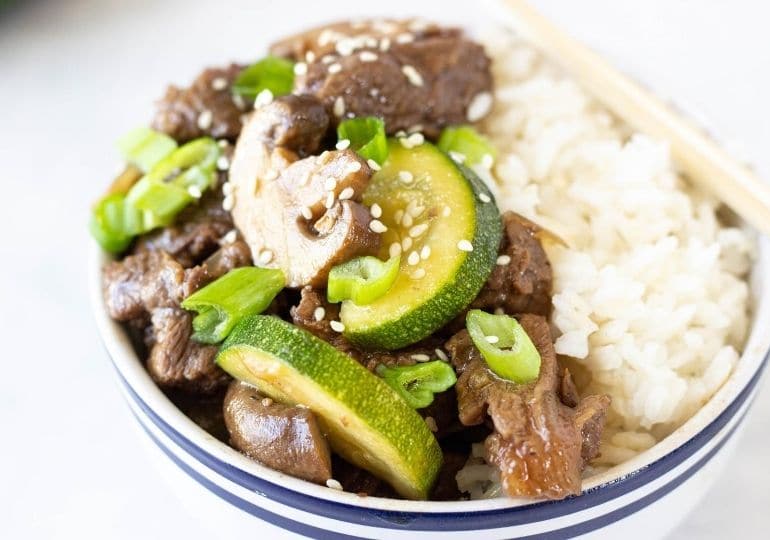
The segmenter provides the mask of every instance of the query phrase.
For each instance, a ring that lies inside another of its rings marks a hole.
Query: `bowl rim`
[[[231,472],[317,502],[321,501],[355,508],[409,514],[439,513],[445,515],[456,513],[509,511],[521,507],[533,510],[540,505],[553,505],[554,501],[509,498],[505,497],[467,501],[415,501],[374,497],[361,497],[356,494],[338,491],[281,473],[248,458],[207,433],[175,407],[149,376],[120,323],[112,320],[107,313],[101,288],[102,266],[111,258],[92,240],[89,255],[89,288],[91,304],[99,334],[119,377],[141,406],[174,432],[214,459],[227,466]],[[761,331],[770,326],[770,272],[762,270],[770,268],[770,240],[761,236],[757,242],[758,250],[750,278],[752,308],[749,334],[742,354],[731,374],[716,393],[686,422],[657,444],[627,461],[586,479],[583,484],[583,495],[557,502],[563,505],[570,501],[579,501],[592,494],[625,484],[631,486],[626,491],[633,489],[634,478],[656,464],[660,470],[666,457],[682,451],[696,436],[705,434],[704,444],[718,432],[715,425],[731,406],[737,411],[756,385],[770,349],[770,334]]]

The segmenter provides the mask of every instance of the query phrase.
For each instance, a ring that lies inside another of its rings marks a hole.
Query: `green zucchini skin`
[[[279,401],[306,405],[316,414],[335,451],[350,461],[388,482],[403,496],[412,499],[426,499],[442,464],[442,452],[434,436],[421,416],[381,379],[362,366],[354,359],[306,331],[274,316],[254,315],[240,322],[224,342],[216,359],[217,364],[234,377],[254,385],[261,391]]]

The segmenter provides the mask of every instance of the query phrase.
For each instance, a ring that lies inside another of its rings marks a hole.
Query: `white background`
[[[268,39],[326,17],[319,2],[245,0],[219,3],[187,0],[147,1],[28,0],[0,12],[0,334],[3,344],[0,374],[0,538],[161,538],[210,539],[216,527],[213,510],[206,528],[186,510],[156,474],[141,451],[95,331],[86,299],[86,222],[89,203],[105,187],[118,162],[113,142],[120,133],[149,119],[150,105],[168,81],[187,82],[203,66],[259,57]],[[770,44],[767,3],[754,0],[706,1],[662,0],[535,0],[536,4],[577,36],[605,52],[615,62],[708,119],[723,136],[743,143],[743,150],[770,179]],[[714,490],[674,534],[676,538],[720,539],[728,537],[765,538],[770,527],[770,387],[760,395],[736,456]],[[331,3],[336,14],[365,15],[360,6],[370,4],[394,14],[406,14],[417,2],[390,0],[377,4],[359,1]],[[479,6],[468,2],[419,2],[421,9],[438,8],[452,18],[472,21]]]

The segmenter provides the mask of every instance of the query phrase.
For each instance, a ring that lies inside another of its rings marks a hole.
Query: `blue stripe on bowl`
[[[745,419],[747,410],[720,442],[692,466],[663,486],[643,497],[627,505],[586,521],[557,529],[532,535],[516,537],[520,540],[560,540],[590,533],[610,525],[646,508],[677,488],[704,467],[723,447],[732,437]],[[132,411],[137,420],[147,434],[165,455],[193,479],[214,494],[249,514],[292,532],[320,540],[332,539],[345,540],[361,538],[319,528],[281,516],[258,506],[230,492],[208,479],[179,458],[160,441],[143,423],[137,414]],[[474,513],[464,518],[473,521],[475,528],[483,528],[476,520]],[[450,532],[445,528],[436,530],[443,532]]]
[[[247,489],[264,494],[272,500],[312,514],[317,514],[333,519],[366,526],[408,530],[430,530],[453,531],[488,529],[534,523],[568,515],[600,505],[629,493],[664,475],[691,457],[717,434],[739,410],[756,386],[769,360],[767,355],[754,375],[733,402],[712,422],[683,445],[650,465],[614,482],[587,490],[580,496],[558,501],[546,501],[518,507],[472,512],[406,512],[370,509],[331,501],[296,492],[245,472],[216,458],[181,435],[146,405],[117,371],[120,378],[131,397],[150,420],[167,436],[188,454],[218,474]]]

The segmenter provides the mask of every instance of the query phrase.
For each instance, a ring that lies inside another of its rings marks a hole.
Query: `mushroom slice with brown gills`
[[[315,416],[308,408],[280,404],[260,394],[253,386],[234,380],[228,389],[224,402],[224,418],[233,446],[248,456],[272,468],[287,474],[323,485],[331,476],[331,456],[328,444],[320,429]]]
[[[287,277],[287,287],[324,286],[329,272],[333,266],[357,256],[377,253],[380,236],[369,228],[371,217],[367,208],[361,204],[362,193],[373,173],[366,162],[350,150],[326,151],[317,157],[308,155],[317,151],[330,121],[322,105],[315,97],[290,95],[279,98],[255,111],[245,125],[237,143],[230,171],[234,202],[232,213],[235,224],[250,247],[256,264],[282,269]]]

